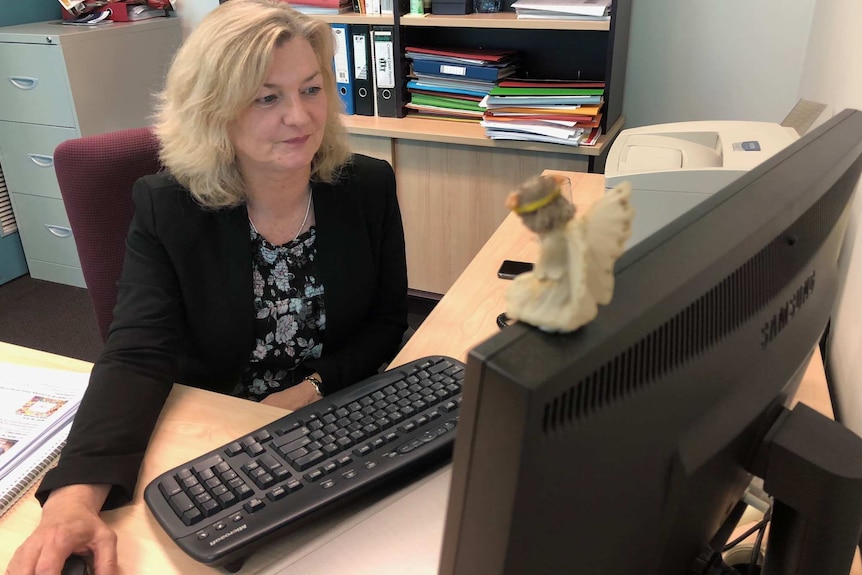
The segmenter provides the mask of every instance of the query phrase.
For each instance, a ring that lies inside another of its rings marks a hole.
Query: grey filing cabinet
[[[156,18],[132,23],[115,23],[93,28],[63,25],[56,21],[0,27],[0,163],[3,167],[31,277],[85,288],[79,260],[53,168],[53,151],[63,140],[149,125],[154,106],[153,94],[161,88],[168,65],[182,38],[181,28],[177,18]]]

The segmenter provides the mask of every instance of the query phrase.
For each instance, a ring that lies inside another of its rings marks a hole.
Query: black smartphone
[[[512,279],[518,275],[533,270],[533,264],[528,262],[515,261],[511,260],[504,260],[499,268],[497,272],[497,277],[503,279]]]

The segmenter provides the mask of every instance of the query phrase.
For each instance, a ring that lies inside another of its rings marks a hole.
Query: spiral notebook
[[[32,454],[33,466],[22,467],[11,472],[7,477],[0,481],[0,517],[34,486],[48,470],[56,464],[68,433],[68,426],[63,432],[58,433],[56,437],[42,445],[39,449]]]
[[[57,460],[64,444],[76,412],[87,386],[89,374],[23,366],[15,364],[0,363],[0,517],[38,482],[41,477]]]

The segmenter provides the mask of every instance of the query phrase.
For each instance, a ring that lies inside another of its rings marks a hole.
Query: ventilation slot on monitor
[[[615,401],[645,387],[666,373],[676,369],[722,339],[745,322],[771,301],[788,282],[803,270],[840,217],[846,198],[833,196],[852,194],[852,186],[834,186],[836,192],[823,197],[782,234],[711,290],[685,308],[670,320],[544,405],[543,428],[545,433],[559,431],[596,413]]]

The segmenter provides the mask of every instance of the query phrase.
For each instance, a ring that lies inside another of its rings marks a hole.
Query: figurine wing
[[[606,192],[584,215],[581,219],[587,246],[586,254],[587,260],[587,282],[589,290],[596,302],[605,305],[610,302],[613,294],[614,284],[613,268],[615,261],[623,252],[625,243],[631,235],[631,225],[634,214],[630,201],[631,185],[626,181],[615,188]]]

